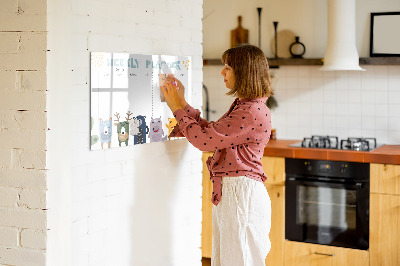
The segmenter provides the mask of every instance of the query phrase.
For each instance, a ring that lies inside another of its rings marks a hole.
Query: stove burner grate
[[[364,151],[368,151],[372,149],[375,149],[377,146],[376,138],[347,138],[349,139],[345,139],[341,140],[341,149],[348,150]]]

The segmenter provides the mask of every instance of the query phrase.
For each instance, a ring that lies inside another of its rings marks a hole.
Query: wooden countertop
[[[347,161],[356,162],[374,163],[395,164],[400,164],[400,145],[384,145],[378,148],[368,152],[362,151],[340,150],[310,148],[290,147],[289,145],[302,141],[300,140],[270,140],[264,151],[264,156],[271,156],[291,158],[311,159],[322,160]]]

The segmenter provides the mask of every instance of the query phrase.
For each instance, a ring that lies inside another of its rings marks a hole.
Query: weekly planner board
[[[121,53],[91,52],[90,57],[90,81],[91,99],[90,144],[91,150],[95,150],[129,146],[169,140],[168,135],[177,123],[166,103],[160,88],[168,75],[179,79],[185,88],[185,99],[190,103],[191,87],[191,58],[187,56],[153,55],[148,55]]]

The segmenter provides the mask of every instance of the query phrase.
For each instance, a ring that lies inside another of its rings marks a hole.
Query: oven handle
[[[326,181],[326,182],[319,180],[313,181],[305,180],[301,178],[292,177],[288,177],[287,180],[288,181],[300,183],[306,185],[314,185],[323,184],[327,185],[331,184],[335,185],[339,185],[347,187],[356,189],[360,189],[363,187],[363,183],[362,182],[350,183],[342,182],[338,182]]]

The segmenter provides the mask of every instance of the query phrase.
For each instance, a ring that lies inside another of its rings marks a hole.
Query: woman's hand
[[[183,106],[181,104],[181,96],[179,95],[178,88],[179,87],[175,86],[176,82],[171,79],[167,79],[167,80],[164,85],[164,86],[161,87],[161,89],[164,94],[165,100],[167,104],[173,113],[178,109],[182,109],[187,105]],[[180,81],[177,85],[179,86]]]
[[[178,94],[180,105],[184,108],[186,107],[187,103],[185,99],[185,89],[182,83],[172,75],[168,75],[167,78],[167,80],[173,83],[174,81],[178,88]]]

